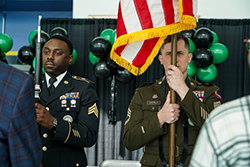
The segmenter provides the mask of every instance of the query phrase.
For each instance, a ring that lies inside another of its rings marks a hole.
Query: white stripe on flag
[[[158,27],[165,26],[166,24],[165,20],[164,13],[162,5],[162,1],[160,0],[147,0],[148,5],[151,16],[151,18],[153,23],[153,27]]]
[[[198,3],[199,2],[195,0],[191,1],[193,2],[193,12],[194,16],[198,22],[198,17],[197,12],[198,8],[197,10]]]
[[[140,50],[144,42],[145,41],[137,41],[139,42],[135,42],[131,44],[126,45],[126,46],[122,52],[121,55],[122,58],[126,60],[132,64],[133,64],[133,61],[136,56]]]
[[[123,20],[126,28],[127,34],[138,31],[142,30],[142,29],[139,18],[138,17],[133,1],[127,0],[125,1],[121,1],[121,8]]]
[[[180,21],[179,18],[180,20],[179,15],[180,15],[179,6],[178,7],[179,3],[179,0],[173,0],[174,14],[176,15],[174,16],[175,22],[179,22]]]

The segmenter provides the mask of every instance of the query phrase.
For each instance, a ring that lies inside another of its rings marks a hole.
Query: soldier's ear
[[[160,54],[158,57],[159,60],[162,65],[163,63],[163,56]]]
[[[73,54],[69,55],[69,60],[68,64],[71,64],[73,60],[73,55],[71,55]]]
[[[190,53],[188,55],[189,64],[191,62],[193,55],[194,54]]]

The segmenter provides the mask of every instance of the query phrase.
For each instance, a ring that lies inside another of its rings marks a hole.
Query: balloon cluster
[[[29,43],[29,45],[22,46],[19,50],[18,53],[18,57],[21,62],[25,64],[31,65],[34,70],[35,68],[35,57],[36,49],[35,51],[37,40],[38,42],[38,32],[37,30],[33,30],[29,35],[28,39]],[[45,43],[51,36],[56,35],[61,35],[67,37],[68,37],[68,33],[67,32],[64,28],[60,27],[56,27],[51,30],[50,34],[42,30],[41,31],[40,44],[41,42],[41,47],[42,49]],[[76,61],[78,57],[77,51],[73,48],[73,60],[71,64],[70,65],[74,64]],[[44,69],[42,69],[42,73],[44,74],[45,73]]]
[[[8,63],[6,59],[6,53],[11,50],[12,46],[13,46],[13,42],[12,38],[8,35],[3,33],[0,33],[0,61],[2,61],[6,63]]]
[[[250,52],[250,39],[245,39],[243,40],[244,46],[247,52]]]
[[[122,83],[128,83],[133,80],[135,76],[132,74],[127,70],[121,67],[113,61],[110,57],[110,52],[116,36],[116,30],[110,29],[105,29],[101,32],[100,36],[96,37],[91,41],[90,46],[89,60],[94,66],[94,70],[93,68],[94,74],[95,76],[102,79],[107,79],[114,75],[117,80]]]
[[[210,82],[214,81],[217,75],[217,67],[222,63],[228,58],[228,50],[226,46],[221,43],[218,43],[218,35],[213,31],[208,28],[204,27],[200,27],[202,28],[184,31],[180,32],[189,39],[189,46],[190,44],[189,52],[193,54],[193,56],[192,60],[188,65],[188,75],[192,77],[196,75],[199,81],[204,82]]]

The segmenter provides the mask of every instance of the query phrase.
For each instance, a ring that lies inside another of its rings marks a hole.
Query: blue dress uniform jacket
[[[37,126],[35,105],[33,77],[20,71],[15,68],[8,65],[0,60],[0,166],[7,167],[11,166],[12,167],[39,167],[41,162],[42,155],[41,146],[41,141],[39,135],[38,126]]]
[[[123,142],[128,150],[135,150],[145,146],[144,150],[144,154],[141,160],[142,167],[150,167],[154,166],[161,167],[161,161],[159,153],[159,145],[158,138],[162,136],[164,157],[168,162],[169,144],[169,124],[165,124],[162,128],[159,125],[157,114],[160,108],[160,104],[164,104],[165,100],[161,102],[161,85],[165,80],[161,79],[152,84],[148,84],[136,89],[135,95],[133,97],[129,106],[123,134]],[[183,140],[184,136],[183,119],[185,113],[188,118],[188,145],[186,161],[184,166],[188,166],[193,148],[201,127],[211,111],[222,103],[217,93],[218,87],[212,84],[202,84],[190,78],[190,89],[185,97],[181,102],[177,97],[177,102],[180,106],[181,111],[179,119],[176,123],[176,133],[175,162],[177,165],[180,160],[183,149]],[[166,92],[169,92],[169,87],[166,83]]]
[[[43,167],[74,167],[72,166],[80,167],[87,166],[87,161],[86,156],[84,151],[84,147],[90,147],[96,143],[98,131],[99,123],[98,102],[98,98],[95,87],[94,83],[84,78],[73,76],[68,72],[65,76],[61,81],[54,91],[51,96],[49,96],[46,81],[43,81],[42,88],[42,98],[41,102],[51,114],[53,116],[56,118],[58,123],[55,131],[52,129],[41,127],[42,148],[43,152],[43,157],[42,161]]]

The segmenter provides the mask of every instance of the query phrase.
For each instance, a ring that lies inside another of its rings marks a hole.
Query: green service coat
[[[161,83],[166,82],[163,78],[152,84],[147,84],[139,88],[137,88],[129,106],[127,116],[124,127],[123,138],[123,142],[127,149],[132,151],[144,147],[144,154],[141,160],[142,167],[154,166],[161,167],[161,160],[159,156],[158,138],[163,135],[163,147],[165,159],[168,161],[169,146],[169,124],[164,124],[164,126],[160,128],[157,114],[161,103],[164,104],[160,98]],[[175,140],[176,144],[175,151],[175,162],[177,165],[180,160],[183,147],[184,130],[182,126],[183,114],[185,112],[188,118],[188,154],[185,162],[185,166],[188,166],[190,160],[194,145],[202,125],[212,110],[221,104],[220,96],[217,93],[218,87],[212,84],[199,83],[191,78],[189,78],[190,84],[190,88],[184,99],[180,101],[178,96],[176,103],[180,104],[181,111],[179,120],[175,123],[176,129],[176,136]],[[166,87],[166,92],[170,91],[168,84]]]

